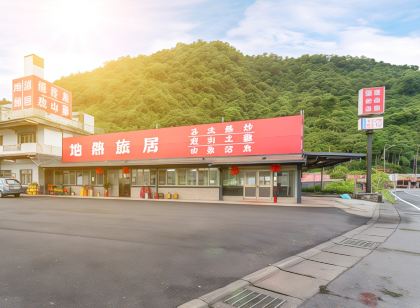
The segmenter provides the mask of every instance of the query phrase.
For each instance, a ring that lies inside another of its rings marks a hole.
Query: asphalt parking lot
[[[31,307],[172,307],[225,285],[249,273],[327,240],[366,222],[365,218],[351,215],[335,208],[308,208],[247,205],[182,203],[54,198],[44,197],[27,198],[0,198],[0,308]]]

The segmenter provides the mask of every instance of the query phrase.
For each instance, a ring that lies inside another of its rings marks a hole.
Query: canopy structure
[[[306,162],[304,166],[305,169],[311,169],[327,167],[333,166],[338,164],[357,159],[361,159],[366,157],[366,154],[360,153],[350,153],[328,152],[305,152],[304,155]]]

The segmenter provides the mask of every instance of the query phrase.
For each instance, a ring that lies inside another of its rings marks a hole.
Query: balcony
[[[95,127],[82,122],[66,118],[45,112],[45,111],[33,108],[29,109],[17,110],[11,110],[10,108],[0,107],[0,123],[7,121],[25,119],[37,118],[45,121],[52,122],[60,126],[66,126],[70,128],[79,130],[91,134],[95,132]]]
[[[0,146],[0,156],[4,157],[9,156],[24,156],[29,155],[40,154],[56,156],[61,156],[62,152],[62,148],[61,147],[42,144],[36,143],[21,143],[23,144],[18,144],[4,145]]]

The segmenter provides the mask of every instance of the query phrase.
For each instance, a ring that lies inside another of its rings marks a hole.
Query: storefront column
[[[297,186],[296,190],[297,190],[296,194],[297,200],[297,204],[301,204],[301,200],[302,186],[301,180],[302,172],[302,166],[303,165],[299,164],[297,166]]]
[[[157,195],[158,197],[159,195],[159,168],[156,168],[156,183],[155,187]],[[159,197],[158,198],[159,200]]]
[[[223,199],[223,169],[221,168],[219,168],[219,201],[222,201]]]

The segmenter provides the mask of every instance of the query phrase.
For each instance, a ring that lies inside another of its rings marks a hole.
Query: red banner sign
[[[364,88],[359,90],[358,113],[359,116],[363,115],[380,114],[384,114],[385,102],[385,87],[376,87],[372,88]]]
[[[255,120],[220,123],[136,131],[66,138],[63,139],[63,153],[62,158],[63,162],[80,162],[118,160],[132,160],[166,158],[212,157],[231,156],[258,155],[283,154],[299,154],[303,152],[303,115]]]
[[[13,80],[13,95],[12,110],[19,110],[33,108],[40,109],[52,114],[58,115],[67,118],[72,118],[72,99],[71,92],[68,91],[36,76],[33,75]]]

